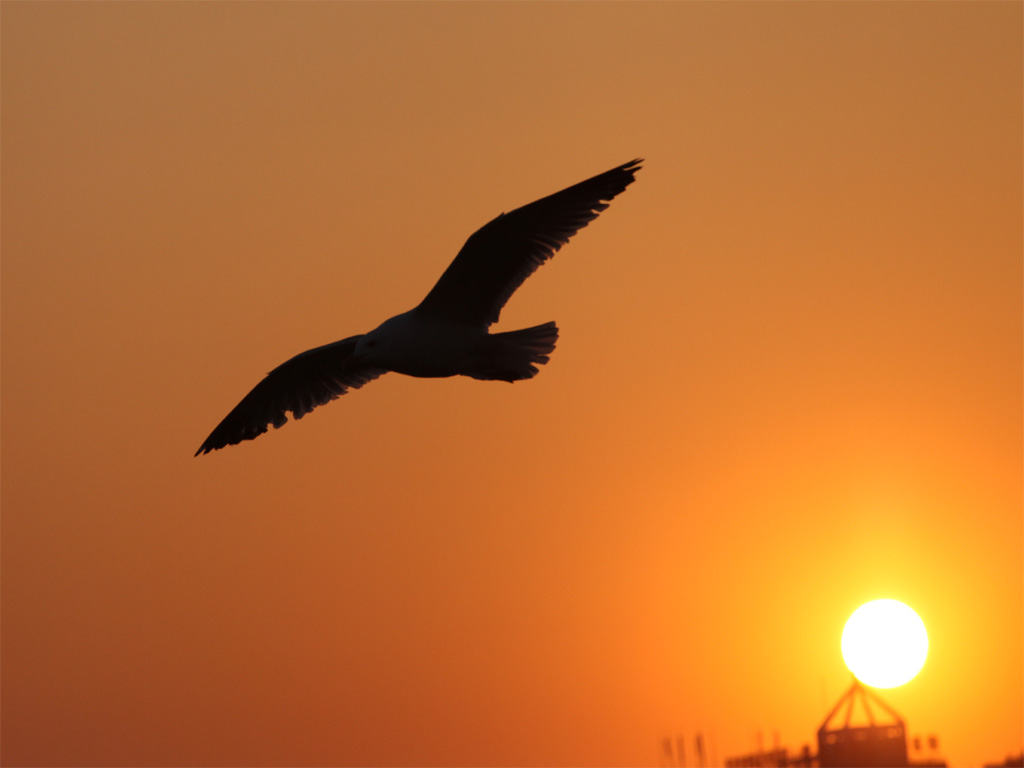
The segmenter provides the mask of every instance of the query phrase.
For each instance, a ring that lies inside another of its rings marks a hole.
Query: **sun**
[[[928,651],[928,636],[923,622],[913,610],[902,602],[890,599],[878,599],[863,605],[850,616],[843,631],[841,643],[842,655],[849,669],[864,684],[878,688],[892,688],[906,683],[918,673],[924,664]]]

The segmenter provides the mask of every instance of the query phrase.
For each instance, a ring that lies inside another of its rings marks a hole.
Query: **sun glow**
[[[928,652],[928,636],[923,622],[911,608],[897,600],[881,599],[864,604],[851,615],[844,628],[841,644],[843,658],[851,671],[862,683],[879,688],[892,688],[908,682],[921,670]]]

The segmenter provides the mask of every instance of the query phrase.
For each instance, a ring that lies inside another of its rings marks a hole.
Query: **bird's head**
[[[379,329],[376,329],[365,334],[359,338],[353,351],[352,360],[358,362],[372,365],[375,356],[379,355],[380,347]]]
[[[422,345],[421,332],[415,318],[410,311],[391,318],[358,339],[352,357],[361,364],[386,370],[400,370],[399,366]]]
[[[408,321],[402,314],[388,320],[364,335],[357,342],[352,356],[359,362],[370,366],[387,368],[395,354],[396,348],[400,348],[403,335],[403,330]]]

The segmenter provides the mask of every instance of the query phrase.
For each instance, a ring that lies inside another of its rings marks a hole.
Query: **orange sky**
[[[1024,744],[1022,456],[1022,5],[1018,3],[385,3],[2,3],[2,762],[11,765],[657,765],[661,736],[704,732],[716,760],[753,750],[759,730],[799,749],[849,683],[838,645],[845,618],[864,601],[892,596],[916,608],[931,633],[931,657],[916,680],[883,696],[955,766],[1001,759]],[[558,320],[559,348],[534,380],[513,384],[387,377],[261,439],[196,459],[194,449],[264,372],[301,350],[364,331],[419,302],[470,233],[491,217],[640,155],[647,160],[634,185],[512,297],[498,330]]]

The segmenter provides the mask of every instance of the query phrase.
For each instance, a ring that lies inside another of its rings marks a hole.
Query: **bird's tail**
[[[548,362],[550,353],[554,350],[558,336],[558,328],[554,321],[520,330],[488,335],[484,350],[484,365],[470,375],[474,378],[486,380],[501,380],[509,382],[532,378],[538,371],[537,365],[542,365]]]

